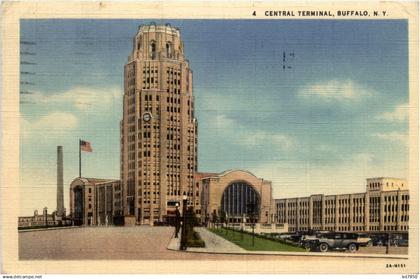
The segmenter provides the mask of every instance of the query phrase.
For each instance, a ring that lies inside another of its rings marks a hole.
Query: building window
[[[155,41],[151,41],[150,46],[150,55],[151,59],[155,59],[156,57],[156,45]]]
[[[168,58],[172,58],[172,46],[171,42],[167,42],[166,45],[166,55]]]

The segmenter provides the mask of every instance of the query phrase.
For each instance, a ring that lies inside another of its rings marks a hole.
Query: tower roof
[[[162,33],[166,33],[171,35],[180,36],[179,28],[175,27],[172,27],[169,23],[163,24],[157,24],[153,22],[149,23],[151,24],[144,25],[140,25],[139,28],[138,33],[147,33],[151,32],[156,33],[154,32]]]

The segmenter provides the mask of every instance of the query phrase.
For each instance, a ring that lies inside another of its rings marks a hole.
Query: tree
[[[257,215],[256,210],[256,204],[254,203],[248,203],[247,206],[247,213],[252,229],[252,244],[254,247],[255,239],[254,241],[255,236],[254,229],[255,229],[256,215]]]
[[[226,234],[228,233],[227,226],[228,228],[228,216],[227,212],[223,211],[220,211],[220,222],[223,224],[225,224]]]
[[[216,225],[217,228],[217,223],[219,222],[219,218],[217,212],[213,212],[212,215],[212,221],[214,225]]]

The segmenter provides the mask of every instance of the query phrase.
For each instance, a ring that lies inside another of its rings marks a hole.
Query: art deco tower
[[[124,186],[124,211],[126,224],[134,223],[141,224],[153,223],[153,221],[164,221],[173,211],[177,202],[181,202],[184,195],[186,195],[190,206],[199,206],[198,189],[194,188],[194,174],[197,168],[197,122],[194,116],[194,100],[192,92],[192,72],[184,55],[183,41],[181,41],[179,29],[166,25],[158,25],[152,24],[140,26],[138,31],[133,40],[133,49],[124,68],[124,78],[123,119],[120,124],[121,132],[121,180]]]

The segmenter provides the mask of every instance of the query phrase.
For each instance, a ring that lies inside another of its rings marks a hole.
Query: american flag
[[[80,148],[82,151],[89,152],[93,152],[93,150],[92,150],[90,142],[84,141],[85,140],[80,140]]]

